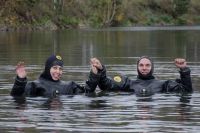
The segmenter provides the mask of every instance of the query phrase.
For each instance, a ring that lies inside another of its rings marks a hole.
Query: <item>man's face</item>
[[[52,66],[50,70],[50,72],[52,79],[56,81],[60,79],[62,75],[63,69],[61,66],[55,65],[56,66]]]
[[[138,65],[138,69],[140,73],[144,76],[145,76],[151,71],[152,65],[149,59],[144,58],[140,60]]]

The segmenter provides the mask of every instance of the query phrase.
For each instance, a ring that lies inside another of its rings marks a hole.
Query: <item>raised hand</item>
[[[185,59],[181,58],[176,58],[174,62],[177,68],[183,68],[187,67],[187,63]]]
[[[102,66],[100,61],[96,58],[91,58],[90,60],[91,68],[92,72],[96,74],[98,73],[98,70],[102,70]]]
[[[18,62],[18,63],[15,70],[18,77],[21,78],[25,78],[27,74],[26,71],[25,67],[24,62]]]

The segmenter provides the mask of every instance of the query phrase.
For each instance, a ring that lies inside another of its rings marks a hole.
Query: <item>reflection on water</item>
[[[196,110],[199,105],[199,101],[194,101],[198,99],[192,99],[193,95],[183,96],[172,94],[157,94],[150,98],[150,100],[140,98],[129,94],[112,93],[94,97],[87,97],[83,95],[79,95],[71,97],[66,96],[58,97],[54,99],[36,98],[27,98],[26,103],[17,101],[13,101],[10,97],[6,99],[7,104],[3,104],[6,110],[1,107],[1,117],[0,127],[2,130],[32,132],[60,132],[64,131],[81,132],[189,132],[187,131],[194,132],[199,129],[199,112]],[[195,93],[195,97],[199,97],[199,95]],[[182,98],[186,99],[188,100],[183,100]]]
[[[177,27],[175,30],[168,28],[169,29],[155,28],[151,27],[150,29],[131,29],[129,30],[121,28],[117,29],[93,30],[73,30],[53,32],[9,33],[0,33],[0,91],[0,128],[1,132],[27,132],[31,133],[40,132],[64,132],[79,132],[83,133],[94,132],[166,132],[192,132],[196,133],[200,128],[200,116],[199,107],[200,103],[199,86],[200,71],[199,44],[200,39],[198,35],[200,31],[198,28]],[[36,79],[43,69],[44,61],[51,53],[58,53],[62,55],[65,63],[63,80],[73,80],[81,84],[86,80],[89,72],[89,59],[94,56],[99,57],[104,64],[106,64],[108,75],[112,76],[117,74],[126,75],[131,78],[135,78],[137,73],[135,63],[138,57],[142,55],[148,55],[154,58],[155,64],[155,76],[160,79],[174,79],[179,76],[178,72],[173,63],[174,57],[183,57],[187,59],[192,72],[193,86],[195,90],[193,94],[186,95],[174,94],[158,94],[147,97],[138,97],[133,94],[118,92],[101,92],[98,88],[96,94],[90,95],[63,96],[54,98],[44,98],[40,97],[34,98],[12,98],[9,93],[14,81],[15,75],[14,69],[16,63],[20,60],[25,61],[28,71],[28,80]]]

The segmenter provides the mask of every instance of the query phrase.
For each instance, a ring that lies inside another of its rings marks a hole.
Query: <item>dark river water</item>
[[[0,32],[0,133],[22,133],[20,132],[37,133],[43,132],[46,133],[57,133],[72,132],[91,133],[95,132],[104,133],[122,132],[159,133],[175,132],[188,133],[197,133],[200,129],[200,33],[200,27],[139,27],[133,28],[117,28],[96,30],[92,29],[56,31],[48,32],[43,31],[35,32]],[[89,61],[90,57],[96,57],[100,59],[102,63],[107,66],[107,76],[120,75],[126,75],[133,79],[137,77],[136,65],[136,61],[140,56],[145,55],[152,57],[155,63],[155,76],[159,79],[174,79],[179,78],[179,73],[173,62],[176,57],[181,57],[186,59],[190,68],[194,91],[192,94],[183,95],[179,94],[156,94],[150,97],[138,97],[133,94],[118,92],[101,92],[97,87],[96,94],[87,96],[83,95],[63,96],[51,99],[39,97],[35,98],[15,99],[9,95],[11,89],[15,78],[15,66],[18,61],[24,61],[26,65],[28,73],[28,80],[35,80],[44,69],[44,63],[47,57],[54,53],[60,54],[65,62],[63,80],[72,80],[80,84],[84,84],[87,79],[90,70]]]

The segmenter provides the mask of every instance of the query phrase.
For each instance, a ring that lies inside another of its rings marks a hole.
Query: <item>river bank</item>
[[[197,0],[147,0],[136,0],[132,1],[128,0],[86,0],[82,1],[76,0],[77,1],[71,0],[42,0],[44,1],[36,0],[19,0],[15,1],[11,0],[4,1],[0,1],[0,31],[11,31],[26,30],[30,31],[41,30],[55,30],[66,29],[95,28],[118,27],[123,27],[146,26],[174,26],[185,25],[183,26],[200,25],[200,2]]]

